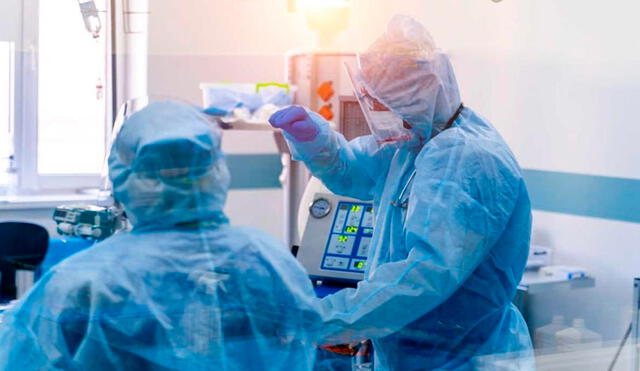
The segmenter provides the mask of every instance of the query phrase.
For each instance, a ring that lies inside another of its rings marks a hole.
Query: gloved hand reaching
[[[318,123],[314,121],[305,108],[298,106],[291,106],[278,111],[269,118],[270,124],[275,128],[282,129],[296,140],[302,142],[309,142],[314,140],[320,132],[320,128]]]

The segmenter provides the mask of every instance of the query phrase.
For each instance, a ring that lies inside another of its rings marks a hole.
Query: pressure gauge
[[[326,216],[330,213],[331,209],[331,204],[328,200],[323,198],[319,198],[313,202],[309,208],[310,213],[313,217],[318,219],[322,218]]]

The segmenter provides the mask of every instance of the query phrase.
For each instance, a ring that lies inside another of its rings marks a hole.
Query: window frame
[[[38,173],[38,87],[38,77],[39,63],[37,50],[39,45],[39,5],[41,0],[23,0],[22,19],[22,32],[21,45],[16,49],[24,51],[15,56],[15,71],[14,80],[15,86],[13,138],[14,146],[14,161],[17,172],[17,190],[19,194],[31,194],[43,192],[58,191],[69,193],[85,188],[96,188],[100,183],[102,174],[42,174]],[[104,0],[105,12],[100,12],[103,16],[102,35],[105,39],[105,47],[104,56],[106,64],[106,71],[113,71],[113,64],[111,8],[111,1]],[[110,125],[113,115],[112,93],[113,89],[113,76],[107,72],[104,78],[105,113],[104,124],[105,137],[104,144],[106,150],[109,138]],[[78,17],[82,16],[78,7]]]

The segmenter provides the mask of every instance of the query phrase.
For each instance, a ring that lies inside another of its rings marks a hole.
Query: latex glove
[[[300,106],[290,106],[279,111],[273,114],[269,119],[270,124],[275,128],[282,129],[299,142],[309,142],[314,140],[318,135],[320,131],[319,125],[314,121],[306,110],[306,109]]]
[[[354,356],[357,354],[357,350],[355,346],[353,346],[350,344],[342,344],[340,345],[327,345],[321,346],[321,348],[329,352],[343,355],[348,356]]]

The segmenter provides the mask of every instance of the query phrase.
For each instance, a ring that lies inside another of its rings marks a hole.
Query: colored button
[[[341,235],[332,235],[327,251],[327,253],[331,254],[351,256],[353,251],[353,247],[355,242],[355,236]]]
[[[324,261],[323,268],[334,269],[344,269],[346,270],[349,266],[349,259],[347,258],[333,257],[327,256]]]

